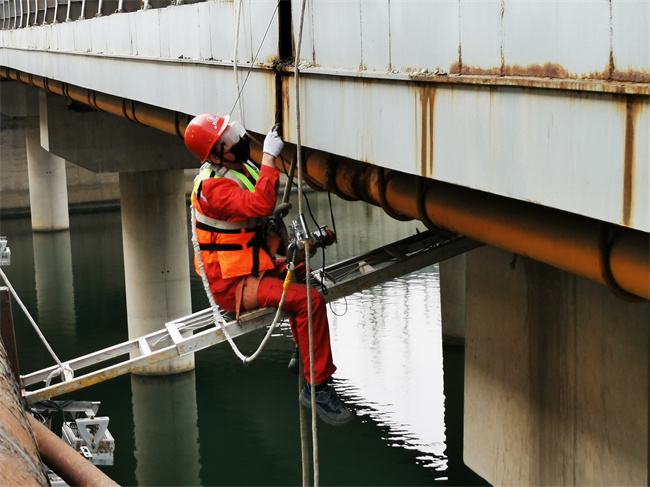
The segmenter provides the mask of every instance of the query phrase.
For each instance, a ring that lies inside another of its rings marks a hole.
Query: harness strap
[[[260,263],[259,256],[259,250],[263,249],[270,254],[264,238],[263,239],[262,227],[256,227],[253,236],[246,246],[246,248],[253,248],[253,262],[251,271],[251,275],[257,277],[259,274],[259,267]],[[199,243],[199,249],[202,251],[214,252],[225,251],[239,251],[244,250],[244,247],[240,244]]]
[[[264,224],[265,218],[253,218],[242,221],[227,221],[214,219],[196,211],[196,218],[197,222],[203,224],[199,226],[197,223],[197,228],[208,231],[219,233],[229,233],[234,230],[237,232],[242,229],[253,229],[263,224]]]
[[[259,307],[259,302],[257,297],[257,293],[259,286],[264,274],[264,270],[259,276],[248,275],[241,278],[238,283],[235,291],[236,309],[236,319],[239,320],[241,308],[245,310],[255,309],[255,308]]]

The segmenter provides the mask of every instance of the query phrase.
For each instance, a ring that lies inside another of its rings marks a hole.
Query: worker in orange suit
[[[248,310],[260,307],[278,307],[283,291],[285,266],[284,259],[276,259],[277,243],[263,234],[266,220],[274,212],[279,186],[279,172],[274,163],[284,145],[275,128],[270,131],[264,141],[262,163],[260,169],[249,160],[249,140],[242,125],[226,116],[221,117],[211,114],[203,114],[196,117],[188,124],[184,136],[186,146],[203,164],[195,180],[191,200],[196,212],[196,234],[205,271],[214,300],[221,309],[239,314],[240,309]],[[317,413],[326,423],[339,426],[349,423],[354,417],[354,413],[344,406],[331,384],[331,377],[336,369],[332,357],[326,306],[322,295],[312,288],[311,296],[314,349],[314,377],[310,377],[307,288],[305,284],[291,282],[282,308],[291,314],[291,329],[301,355],[306,384],[298,399],[307,408],[311,408],[311,387],[315,384]]]

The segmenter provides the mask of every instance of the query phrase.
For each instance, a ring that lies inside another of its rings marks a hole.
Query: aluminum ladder
[[[31,404],[93,385],[126,374],[143,370],[149,365],[202,350],[227,341],[219,323],[215,323],[213,310],[209,308],[166,323],[164,328],[144,336],[65,362],[65,371],[56,365],[25,375],[21,375],[21,385],[26,403]],[[322,291],[326,302],[332,301],[466,252],[484,244],[465,237],[455,236],[444,236],[430,231],[426,231],[330,266],[311,271],[311,284]],[[219,318],[232,338],[245,334],[268,325],[272,320],[276,310],[272,308],[260,308],[242,314],[239,321],[227,318],[229,314],[224,314]],[[84,371],[83,375],[77,375],[77,371]],[[289,318],[285,312],[283,319]]]

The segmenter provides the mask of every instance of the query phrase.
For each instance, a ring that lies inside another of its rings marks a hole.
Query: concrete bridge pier
[[[191,314],[191,300],[189,274],[187,224],[184,183],[184,172],[180,170],[163,171],[120,172],[120,186],[125,276],[129,330],[129,338],[134,339],[158,330],[169,320]],[[148,367],[148,373],[157,375],[187,371],[194,367],[194,355],[188,355]]]
[[[38,117],[26,117],[25,126],[29,187],[32,227],[33,231],[55,231],[69,229],[67,186],[65,160],[55,155],[50,153],[41,146],[39,121]]]
[[[649,485],[649,346],[650,310],[648,302],[634,303],[623,301],[602,285],[529,259],[489,247],[484,247],[467,254],[465,386],[464,401],[464,459],[466,464],[490,483],[499,485]]]
[[[448,344],[455,345],[463,345],[465,341],[465,296],[466,254],[462,254],[439,263],[441,303],[441,318],[443,341]]]
[[[197,163],[180,138],[104,112],[100,112],[57,96],[47,94],[45,107],[41,106],[41,121],[46,127],[50,152],[96,173],[119,173],[125,277],[129,338],[136,338],[163,328],[165,323],[191,313],[189,242],[187,230],[187,210],[184,168],[197,168]],[[144,375],[172,374],[189,370],[195,366],[193,354],[148,367]]]

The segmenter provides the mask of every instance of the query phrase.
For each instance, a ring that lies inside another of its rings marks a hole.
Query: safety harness
[[[273,267],[270,253],[265,241],[264,230],[267,218],[252,218],[241,221],[231,221],[219,220],[209,217],[202,213],[200,204],[202,184],[207,178],[226,178],[236,182],[241,189],[255,192],[254,184],[259,177],[259,171],[251,163],[245,163],[251,179],[241,172],[207,162],[201,169],[195,180],[192,202],[197,209],[196,218],[196,225],[200,249],[203,253],[204,262],[209,263],[219,262],[221,266],[222,276],[226,278],[248,275],[259,276],[260,272]]]
[[[251,179],[241,172],[210,163],[205,163],[195,179],[192,197],[192,203],[197,210],[195,214],[197,239],[204,263],[220,263],[223,279],[242,276],[236,288],[236,314],[238,319],[241,306],[245,309],[257,308],[257,289],[265,271],[274,268],[272,257],[277,250],[277,245],[268,246],[265,231],[268,218],[252,218],[241,221],[229,221],[214,219],[203,214],[200,207],[202,182],[209,178],[226,178],[236,182],[241,189],[255,192],[255,183],[259,177],[259,170],[250,163],[244,163]]]

